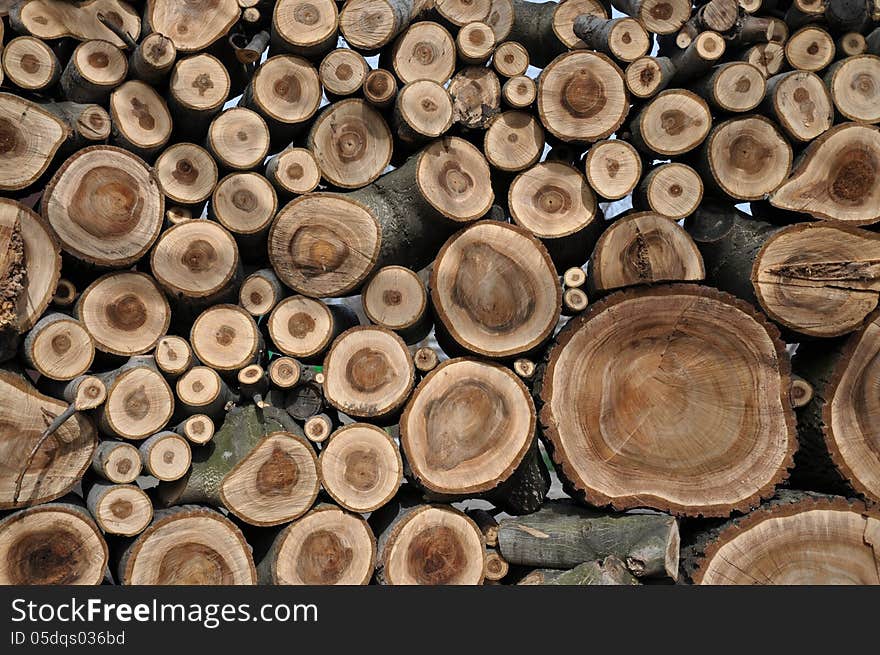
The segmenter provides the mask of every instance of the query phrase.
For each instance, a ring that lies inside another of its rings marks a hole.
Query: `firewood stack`
[[[880,394],[880,236],[880,63],[880,5],[872,0],[603,0],[276,0],[14,0],[0,3],[0,362],[0,583],[237,584],[403,584],[880,583]]]

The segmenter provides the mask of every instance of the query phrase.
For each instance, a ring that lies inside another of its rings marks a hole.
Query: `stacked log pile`
[[[443,584],[880,583],[880,427],[876,414],[880,318],[880,6],[869,0],[458,0],[11,0],[0,9],[0,584]]]

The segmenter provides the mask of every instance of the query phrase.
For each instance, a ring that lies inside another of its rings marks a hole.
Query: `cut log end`
[[[298,361],[290,357],[280,357],[272,360],[269,365],[268,372],[272,384],[282,389],[287,389],[293,387],[299,382],[301,371],[301,367]]]
[[[204,364],[222,372],[235,372],[250,364],[261,355],[262,339],[256,323],[251,315],[238,305],[214,305],[198,316],[192,326],[190,337],[191,346],[196,357]]]
[[[396,74],[404,85],[422,79],[430,80],[442,85],[450,79],[455,71],[456,57],[455,42],[447,29],[435,22],[424,21],[414,23],[403,33],[394,45],[391,57],[392,65]]]
[[[142,532],[153,519],[153,507],[148,495],[137,486],[126,484],[105,484],[99,483],[93,485],[89,491],[86,500],[90,512],[103,532],[110,535],[133,536]]]
[[[135,446],[129,443],[117,441],[105,440],[96,448],[91,465],[92,471],[113,484],[132,484],[142,471],[142,463],[139,452]]]
[[[193,365],[193,357],[190,345],[184,338],[177,336],[164,336],[157,342],[154,354],[157,368],[170,378],[175,378],[181,375]]]
[[[632,192],[642,175],[642,160],[635,148],[624,140],[615,139],[600,141],[592,145],[585,160],[585,170],[588,182],[594,191],[602,197],[611,200],[620,199]]]

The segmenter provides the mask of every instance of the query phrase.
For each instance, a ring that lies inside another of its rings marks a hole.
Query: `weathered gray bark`
[[[585,562],[569,570],[543,569],[536,569],[525,576],[518,584],[525,585],[585,586],[640,585],[638,579],[631,574],[622,560],[615,556],[611,555],[602,560]]]

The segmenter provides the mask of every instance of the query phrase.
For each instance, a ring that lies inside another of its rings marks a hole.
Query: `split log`
[[[252,170],[263,164],[270,147],[269,129],[264,119],[254,111],[241,107],[225,110],[212,121],[208,129],[207,145],[223,170]]]
[[[103,440],[95,451],[91,461],[91,471],[101,478],[118,485],[132,484],[140,474],[142,469],[142,463],[138,449],[130,443],[111,440]]]
[[[684,566],[694,584],[711,585],[763,584],[792,585],[880,584],[878,569],[880,559],[874,547],[876,535],[880,529],[880,514],[858,501],[810,493],[785,491],[753,512],[699,536],[689,551]]]
[[[99,585],[103,580],[108,561],[108,548],[100,531],[85,508],[71,503],[59,502],[27,508],[6,516],[0,523],[0,556],[5,564],[0,571],[0,585]]]
[[[372,105],[378,108],[387,108],[393,104],[397,94],[397,81],[392,72],[383,69],[375,69],[368,72],[363,83],[363,91],[365,99]]]
[[[760,104],[764,97],[767,84],[761,71],[755,66],[747,62],[733,61],[717,65],[708,76],[700,80],[692,87],[695,92],[707,101],[710,106],[720,111],[741,113],[753,110]]]
[[[143,531],[153,519],[153,507],[147,494],[137,486],[126,484],[109,484],[98,482],[92,484],[86,494],[86,503],[90,513],[98,526],[105,534],[125,536],[133,536]]]
[[[462,349],[490,358],[500,358],[524,355],[539,348],[550,335],[555,327],[561,304],[561,292],[555,267],[544,246],[523,228],[494,221],[483,221],[466,228],[448,240],[436,257],[430,280],[431,295],[437,318],[453,342]]]
[[[154,359],[159,370],[169,379],[176,379],[196,363],[193,357],[192,350],[188,342],[182,337],[174,335],[160,337],[156,344],[154,352]]]
[[[204,366],[193,366],[179,377],[175,385],[178,415],[184,416],[203,414],[215,419],[222,417],[228,403],[233,400],[233,395],[229,388],[214,369]]]
[[[620,127],[628,114],[628,100],[622,71],[610,58],[600,53],[584,51],[573,51],[559,56],[544,69],[538,81],[538,112],[542,123],[551,134],[564,141],[595,141],[608,137]]]
[[[799,412],[801,448],[796,460],[799,466],[797,476],[801,483],[822,491],[852,494],[852,490],[874,502],[880,499],[880,478],[877,467],[880,456],[876,444],[876,431],[870,418],[874,411],[874,402],[870,389],[870,377],[876,365],[872,358],[877,350],[877,314],[872,314],[861,329],[846,340],[832,343],[821,348],[811,345],[799,350],[795,358],[796,371],[816,390],[812,401]]]
[[[320,82],[328,98],[333,101],[352,95],[361,89],[368,73],[369,66],[361,54],[349,48],[337,48],[326,55],[322,60],[319,67]]]
[[[186,418],[174,428],[174,432],[186,438],[192,444],[199,445],[203,445],[207,443],[212,439],[215,432],[215,426],[213,421],[209,416],[202,414],[195,414]]]
[[[584,167],[588,183],[593,190],[601,197],[610,200],[620,199],[632,192],[642,175],[642,163],[641,158],[635,148],[627,142],[620,139],[598,141],[593,144],[588,151],[584,162]]]
[[[382,429],[366,423],[353,423],[336,430],[322,448],[318,466],[319,477],[325,491],[343,508],[362,514],[375,511],[389,502],[397,492],[403,477],[403,464],[397,446],[391,437]]]
[[[394,331],[408,344],[414,344],[423,340],[428,334],[433,326],[426,288],[418,274],[411,270],[400,266],[388,266],[378,270],[364,287],[361,298],[364,313],[371,323]]]
[[[452,79],[448,87],[449,93],[453,100],[453,120],[466,129],[486,129],[500,112],[501,86],[499,79],[492,69],[480,66],[470,66],[460,70]]]
[[[846,119],[863,123],[880,123],[880,107],[878,103],[880,90],[880,57],[867,54],[849,57],[831,66],[823,77],[838,112]]]
[[[629,585],[639,585],[639,581],[630,573],[619,557],[609,556],[600,561],[584,562],[569,570],[539,569],[534,570],[521,579],[517,584],[524,585],[575,585],[579,586],[594,585],[608,586]]]
[[[880,221],[880,185],[876,184],[880,154],[880,130],[874,127],[853,123],[845,123],[834,127],[815,139],[807,148],[795,166],[791,176],[769,196],[772,206],[785,210],[805,212],[816,218],[826,218],[852,225],[865,225]]]
[[[10,509],[47,502],[61,497],[73,488],[88,467],[97,443],[97,436],[91,420],[81,413],[76,413],[44,438],[45,430],[67,407],[65,403],[41,394],[23,377],[10,371],[0,370],[0,396],[5,400],[0,407],[0,416],[4,428],[0,440],[0,509]]]
[[[509,106],[514,109],[525,109],[533,105],[537,97],[537,86],[532,79],[524,75],[520,75],[507,80],[502,87],[502,100]]]
[[[447,506],[411,504],[398,501],[390,504],[380,512],[374,513],[370,520],[377,537],[378,554],[376,576],[377,583],[385,585],[415,584],[424,585],[477,585],[483,583],[485,564],[485,548],[482,536],[475,523],[459,510]]]
[[[358,316],[344,305],[328,305],[318,300],[298,295],[286,297],[277,304],[270,314],[266,325],[272,344],[281,352],[301,360],[310,361],[321,358],[333,340],[345,331],[359,323]]]
[[[628,65],[625,72],[625,80],[627,89],[638,98],[649,98],[664,90],[670,83],[676,72],[674,65],[668,57],[660,57],[646,56],[637,59]]]
[[[790,138],[801,142],[809,142],[828,130],[834,122],[834,108],[831,95],[819,77],[808,71],[790,71],[771,77],[767,82],[766,94],[762,108],[766,114],[776,120]]]
[[[580,15],[574,22],[573,27],[574,34],[585,43],[588,48],[602,52],[624,62],[631,62],[647,54],[651,47],[652,41],[646,30],[638,20],[628,17],[608,19],[589,14]]]
[[[408,476],[425,491],[429,498],[447,501],[482,496],[508,513],[522,514],[534,511],[540,507],[549,488],[549,476],[538,453],[535,437],[535,412],[527,387],[507,368],[470,359],[453,359],[442,363],[427,375],[414,392],[400,420],[401,443],[409,470]]]
[[[129,266],[143,257],[159,236],[164,216],[164,200],[155,176],[142,159],[125,150],[110,146],[92,146],[79,151],[61,166],[50,181],[41,199],[41,213],[49,222],[65,251],[80,260],[98,267],[119,268]]]
[[[177,50],[182,53],[197,52],[205,49],[225,35],[239,19],[241,10],[236,0],[193,0],[183,3],[172,0],[150,0],[147,5],[143,21],[149,25],[152,31],[167,35],[172,39]],[[138,30],[130,33],[137,34]]]
[[[8,80],[21,89],[33,92],[49,91],[59,81],[61,74],[61,66],[53,50],[44,42],[39,39],[29,36],[21,36],[13,39],[4,46],[2,53],[2,67]]]
[[[392,120],[395,133],[400,141],[409,146],[442,136],[452,127],[454,115],[453,99],[444,87],[432,80],[418,80],[403,86],[395,101]]]
[[[147,528],[125,548],[120,558],[117,570],[117,579],[121,585],[251,585],[256,583],[256,572],[250,549],[241,532],[235,524],[217,511],[193,505],[182,506],[156,511],[153,520]]]
[[[140,80],[131,80],[113,90],[110,97],[110,112],[113,124],[113,144],[121,147],[149,161],[153,159],[169,140],[172,129],[172,119],[164,99],[150,86]]]
[[[712,129],[712,122],[709,107],[703,98],[689,91],[682,89],[670,89],[655,95],[630,121],[631,143],[639,150],[649,155],[670,157],[687,153],[700,145]]]
[[[493,30],[486,22],[475,21],[465,24],[460,28],[456,37],[456,46],[459,58],[463,63],[471,65],[483,64],[492,56],[496,43]]]
[[[509,187],[508,204],[510,215],[515,223],[540,239],[550,255],[558,273],[570,267],[584,264],[604,227],[602,214],[598,208],[596,199],[583,175],[572,166],[559,162],[545,161],[519,174]]]
[[[16,32],[29,34],[42,39],[50,41],[67,37],[82,41],[93,39],[104,39],[112,42],[118,46],[124,45],[123,41],[97,17],[100,15],[114,18],[113,23],[119,26],[120,31],[129,35],[139,35],[141,30],[141,21],[135,10],[127,3],[120,0],[88,0],[84,2],[72,3],[61,0],[24,0],[10,7],[9,14],[10,25]]]
[[[621,12],[640,20],[648,31],[658,34],[671,34],[678,31],[690,17],[691,9],[689,3],[683,0],[613,0],[611,4]]]
[[[166,425],[174,410],[174,397],[170,388],[158,370],[152,357],[146,356],[137,356],[132,358],[117,369],[96,375],[107,387],[107,400],[96,412],[96,420],[102,433],[119,438],[133,440],[143,439],[159,431]]]
[[[275,3],[272,12],[271,43],[273,51],[286,52],[310,58],[320,57],[336,46],[338,30],[338,13],[335,0],[280,0]]]
[[[279,278],[296,292],[313,297],[341,296],[354,292],[375,268],[395,264],[418,270],[430,263],[438,247],[459,222],[472,221],[484,215],[490,208],[494,198],[490,183],[489,166],[479,150],[461,138],[438,139],[400,167],[359,191],[343,195],[315,193],[293,200],[278,213],[269,233],[269,258]]]
[[[530,57],[528,52],[522,44],[514,41],[506,41],[498,44],[493,54],[492,65],[496,72],[503,77],[512,78],[525,75],[530,63]]]
[[[96,280],[83,291],[76,306],[76,315],[94,342],[94,347],[105,353],[127,357],[146,353],[156,347],[158,341],[168,330],[171,318],[170,308],[164,295],[152,277],[144,273],[121,271],[106,274]]]
[[[816,72],[822,70],[833,61],[835,54],[835,45],[834,40],[826,30],[816,26],[808,25],[791,35],[785,43],[784,51],[786,59],[791,67],[799,70]]]
[[[27,334],[23,341],[22,354],[27,364],[42,375],[54,380],[71,380],[83,374],[90,368],[93,361],[95,346],[89,333],[82,323],[64,314],[52,312],[43,316]]]
[[[598,506],[611,505],[616,509],[650,507],[683,515],[726,516],[732,511],[749,508],[787,477],[796,443],[793,414],[789,400],[789,363],[777,331],[748,305],[711,288],[679,284],[619,292],[595,304],[563,330],[551,352],[540,394],[544,404],[539,416],[560,474],[575,494]],[[679,365],[648,381],[638,369],[646,362],[674,356]],[[712,389],[725,400],[706,404],[705,390]],[[634,397],[636,381],[639,410],[630,412],[625,403]],[[668,421],[669,406],[675,406],[676,421]],[[738,407],[761,408],[745,416]],[[718,428],[706,432],[707,421]],[[579,385],[568,384],[571,379],[583,380]],[[651,322],[637,319],[652,316]]]
[[[130,56],[129,61],[129,70],[132,78],[156,86],[160,86],[170,74],[177,57],[177,50],[172,39],[159,32],[153,32],[141,39]]]
[[[47,170],[55,155],[68,138],[69,128],[67,124],[52,113],[32,102],[9,93],[0,93],[0,141],[3,145],[0,149],[0,191],[6,192],[23,190],[35,183]]]
[[[284,527],[274,538],[268,550],[257,566],[260,584],[283,585],[366,585],[372,577],[376,558],[376,540],[369,526],[363,518],[326,503],[317,507],[298,520]]]
[[[389,56],[391,66],[403,85],[422,79],[430,80],[442,85],[450,79],[455,71],[456,59],[455,42],[447,29],[437,23],[428,21],[414,23],[397,39]]]
[[[174,204],[191,208],[198,216],[217,184],[218,178],[218,170],[217,165],[210,153],[198,144],[182,142],[173,145],[164,150],[155,161],[154,168],[159,185],[164,195]]]
[[[222,109],[225,102],[231,91],[231,79],[226,67],[215,57],[206,52],[179,60],[172,71],[168,92],[168,104],[178,130],[194,140],[201,140],[205,135],[212,120]]]
[[[746,50],[740,57],[740,59],[756,66],[761,71],[765,78],[769,78],[781,71],[786,62],[784,47],[778,43],[771,42],[769,43],[759,43]]]
[[[298,383],[301,375],[301,366],[298,361],[290,357],[277,357],[270,362],[268,369],[268,373],[272,385],[280,389],[289,389]]]
[[[321,181],[321,173],[314,155],[307,148],[299,148],[289,147],[267,161],[265,176],[274,186],[278,195],[284,199],[291,199],[296,196],[308,193],[316,189]]]
[[[542,155],[545,141],[541,123],[531,113],[523,111],[505,111],[495,118],[485,133],[483,148],[486,158],[497,170],[507,172],[521,171],[534,165]]]
[[[272,184],[264,177],[257,172],[249,172],[230,173],[218,182],[211,195],[209,215],[229,231],[236,240],[240,254],[245,261],[263,261],[269,228],[278,208],[278,199]]]
[[[629,215],[616,221],[605,231],[596,244],[589,262],[588,284],[591,293],[602,293],[623,287],[667,281],[702,281],[706,276],[701,254],[688,233],[673,220],[653,212],[641,212]]]
[[[163,232],[150,256],[150,268],[155,279],[170,297],[175,309],[175,316],[195,316],[201,309],[226,300],[232,300],[242,273],[237,244],[231,234],[216,222],[203,220],[190,220],[172,227]]]
[[[701,149],[700,157],[705,181],[714,183],[722,191],[730,197],[741,200],[759,200],[784,185],[791,169],[792,155],[791,147],[773,122],[759,115],[750,115],[730,119],[714,126]]]
[[[512,564],[555,569],[570,569],[584,562],[615,556],[624,562],[627,569],[637,577],[678,579],[679,569],[679,547],[680,541],[678,523],[674,517],[661,514],[604,514],[563,501],[550,502],[533,514],[500,521],[497,536],[499,549],[504,558]]]
[[[327,402],[338,410],[352,417],[376,420],[390,418],[401,408],[412,390],[415,375],[413,362],[405,343],[399,336],[384,328],[372,326],[358,326],[343,332],[333,343],[324,360],[325,385],[324,392]]]
[[[144,470],[160,481],[172,481],[180,479],[188,472],[192,459],[191,449],[186,439],[172,431],[161,431],[143,441],[139,448]]]
[[[513,0],[514,19],[509,38],[522,44],[527,50],[534,66],[544,68],[553,59],[567,50],[586,47],[579,37],[575,35],[573,27],[576,19],[582,15],[592,15],[603,18],[608,18],[608,8],[596,0],[578,0],[566,7],[563,3],[549,2],[533,3],[526,0]]]
[[[106,105],[112,91],[124,81],[128,72],[128,63],[125,54],[114,44],[104,40],[90,40],[80,44],[73,52],[61,75],[60,84],[66,100],[82,103],[93,103]]]
[[[694,169],[687,165],[675,162],[654,167],[643,179],[633,194],[633,206],[638,209],[650,210],[673,220],[680,220],[693,213],[702,201],[704,189],[702,178]]]
[[[160,486],[159,497],[167,505],[194,502],[200,502],[226,508],[245,523],[257,526],[271,526],[289,522],[303,515],[314,503],[320,484],[316,469],[317,459],[312,445],[302,436],[302,432],[284,412],[270,406],[260,409],[250,405],[231,409],[221,427],[195,460],[190,473],[174,483]]]

